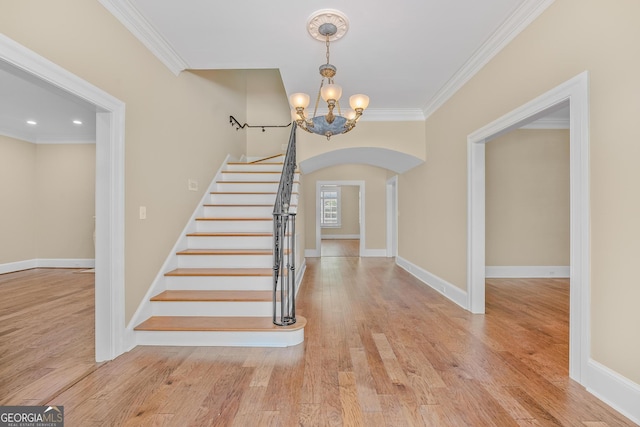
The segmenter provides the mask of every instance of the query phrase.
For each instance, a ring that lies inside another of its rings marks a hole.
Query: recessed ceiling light
[[[73,124],[78,125],[82,125],[83,122],[80,120],[73,120]]]
[[[30,125],[37,125],[37,122],[34,120],[27,120],[26,123]]]

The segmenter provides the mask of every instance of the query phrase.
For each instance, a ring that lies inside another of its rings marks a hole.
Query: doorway
[[[0,33],[0,60],[29,74],[45,84],[49,84],[96,107],[96,196],[95,301],[100,302],[96,304],[95,323],[95,357],[98,362],[112,359],[123,353],[125,348],[124,339],[124,205],[124,136],[125,104],[102,90],[5,36]]]
[[[365,181],[316,181],[316,250],[320,257],[327,256],[363,256],[366,238],[365,233]],[[336,188],[339,199],[338,216],[346,215],[339,223],[340,227],[323,226],[322,221],[325,210],[323,204],[323,192]],[[342,206],[342,201],[348,202]],[[339,234],[336,230],[341,230]]]
[[[478,130],[468,136],[468,266],[468,309],[474,313],[484,313],[485,307],[485,145],[495,138],[567,106],[570,110],[570,302],[569,360],[569,377],[581,383],[589,357],[589,242],[589,168],[588,73],[584,72],[577,76]]]

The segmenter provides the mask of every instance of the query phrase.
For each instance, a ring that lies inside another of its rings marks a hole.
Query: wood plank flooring
[[[358,257],[359,253],[360,239],[321,239],[321,257]]]
[[[0,403],[11,404],[31,402],[64,405],[66,426],[501,426],[630,426],[634,425],[568,379],[568,280],[489,280],[487,284],[487,315],[471,315],[396,266],[391,258],[330,257],[307,260],[307,272],[297,300],[297,313],[307,318],[304,344],[287,348],[138,347],[114,360],[101,365],[67,385],[57,379],[45,380],[50,359],[58,357],[57,342],[73,345],[60,337],[79,333],[76,351],[85,354],[93,338],[75,331],[62,332],[62,326],[74,327],[75,321],[92,303],[91,296],[83,306],[69,291],[69,305],[51,300],[45,303],[38,290],[12,284],[14,274],[49,274],[39,270],[0,276],[0,291],[12,301],[0,304],[0,370]],[[57,325],[38,325],[27,316],[59,308]],[[67,367],[85,363],[79,355],[68,354]],[[8,325],[5,321],[22,316],[25,323]],[[34,301],[40,306],[29,308]]]

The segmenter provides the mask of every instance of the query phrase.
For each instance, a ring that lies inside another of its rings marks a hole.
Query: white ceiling
[[[96,108],[92,105],[18,69],[0,60],[0,134],[35,143],[90,143],[95,142],[95,128]],[[37,121],[36,125],[27,124],[27,120]],[[82,125],[73,124],[73,120],[80,120]]]
[[[320,82],[318,66],[326,62],[324,44],[312,38],[306,30],[308,18],[318,10],[334,8],[345,14],[349,21],[349,29],[343,38],[331,44],[331,62],[338,70],[335,81],[342,86],[344,100],[354,93],[366,93],[372,100],[362,120],[424,120],[444,102],[495,54],[554,1],[547,0],[396,0],[392,2],[377,0],[323,1],[317,0],[240,0],[232,2],[200,0],[98,0],[175,74],[187,69],[279,69],[287,93],[306,92],[315,98]],[[0,133],[33,142],[84,141],[95,139],[95,108],[0,61]],[[71,121],[78,117],[85,123],[81,126],[73,125]],[[27,119],[38,120],[38,126],[27,126]]]

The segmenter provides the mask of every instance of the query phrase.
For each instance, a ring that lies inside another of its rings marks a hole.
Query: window
[[[321,186],[321,227],[341,227],[340,204],[340,186],[330,185],[332,186]]]

